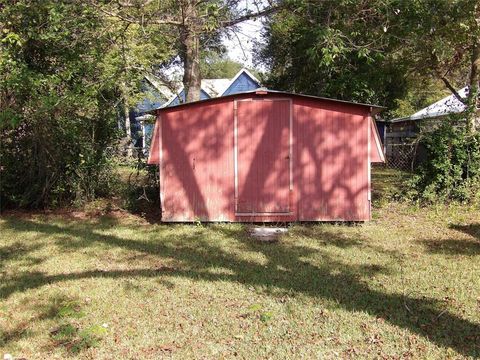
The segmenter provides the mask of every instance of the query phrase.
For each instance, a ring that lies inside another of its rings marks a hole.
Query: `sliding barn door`
[[[260,215],[289,213],[290,209],[289,193],[291,188],[291,171],[292,167],[291,158],[291,101],[287,99],[265,100],[240,100],[235,102],[236,109],[235,124],[235,144],[236,172],[235,177],[236,215]]]

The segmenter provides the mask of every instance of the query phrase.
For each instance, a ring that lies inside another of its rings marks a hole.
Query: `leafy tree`
[[[397,0],[379,1],[326,0],[321,2],[310,0],[286,0],[288,10],[280,11],[269,21],[265,34],[266,43],[257,60],[266,64],[271,70],[270,84],[280,88],[347,99],[381,103],[393,109],[404,99],[407,93],[421,89],[420,84],[440,80],[457,96],[455,88],[466,83],[472,88],[471,95],[476,92],[479,74],[479,6],[477,0],[419,0],[401,1]],[[453,84],[449,79],[450,75],[455,79]],[[468,104],[469,99],[460,99]]]
[[[414,184],[415,192],[419,198],[431,199],[433,195],[443,199],[468,200],[478,190],[480,181],[478,174],[479,160],[478,119],[477,115],[480,73],[480,6],[477,0],[397,0],[377,1],[327,0],[320,2],[309,0],[285,0],[289,10],[280,11],[269,21],[265,35],[266,44],[257,60],[266,64],[271,70],[270,84],[285,89],[352,100],[380,103],[388,106],[391,110],[386,116],[406,115],[415,108],[424,106],[430,99],[429,93],[435,97],[444,90],[435,84],[441,83],[462,102],[466,105],[466,111],[430,130],[422,139],[428,151],[428,160],[420,167]],[[469,91],[467,98],[462,98],[455,89],[468,85]]]
[[[399,57],[410,67],[430,77],[441,81],[466,107],[464,112],[436,122],[420,140],[427,150],[427,159],[416,170],[416,175],[412,183],[413,192],[418,199],[430,201],[438,200],[477,201],[480,188],[480,131],[478,118],[480,67],[480,7],[477,0],[436,1],[428,0],[418,0],[405,3],[399,2],[397,10],[402,16],[396,17],[393,32],[403,40],[403,46],[398,48]],[[456,89],[465,85],[469,87],[468,95],[464,98],[460,96]]]
[[[117,33],[112,33],[103,20],[93,8],[81,2],[50,0],[17,0],[2,4],[0,17],[0,128],[0,199],[2,207],[9,206],[37,207],[69,203],[73,200],[83,201],[96,196],[107,195],[110,183],[108,161],[104,151],[117,139],[116,127],[117,117],[116,105],[120,93],[118,78],[124,69],[115,64],[116,56],[107,57]]]
[[[429,77],[421,76],[413,76],[413,74],[407,77],[406,84],[406,91],[401,98],[394,99],[394,103],[393,108],[389,111],[389,115],[393,118],[404,117],[409,116],[421,109],[432,104],[437,101],[451,94],[449,90],[444,88],[440,80]]]
[[[115,85],[119,92],[119,104],[121,108],[121,116],[125,121],[125,135],[127,144],[131,144],[131,129],[129,117],[129,112],[137,103],[145,98],[146,94],[142,89],[145,76],[158,75],[160,66],[171,59],[174,54],[174,44],[169,37],[165,36],[160,28],[152,26],[143,26],[133,23],[122,23],[111,17],[101,13],[96,15],[101,19],[103,28],[108,32],[108,47],[100,64],[104,73],[115,78]],[[173,87],[165,77],[164,83]]]
[[[392,6],[397,14],[392,20],[392,36],[402,40],[396,47],[398,59],[417,72],[441,80],[448,89],[462,102],[472,109],[478,106],[478,89],[480,78],[480,6],[477,0],[417,0],[405,2],[393,2]],[[471,109],[464,114],[468,116],[468,125],[469,131],[474,129],[475,111]],[[457,93],[456,88],[466,85],[470,87],[469,95],[464,99]],[[454,82],[450,81],[453,76]]]
[[[244,66],[240,63],[220,55],[217,53],[213,52],[206,56],[201,59],[201,66],[200,66],[203,79],[204,78],[231,78],[237,74]]]
[[[384,24],[388,22],[390,9],[389,2],[374,0],[365,1],[335,0],[316,1],[310,0],[286,0],[286,9],[275,14],[267,24],[264,38],[266,43],[256,60],[267,65],[270,71],[269,85],[275,88],[357,101],[380,103],[390,107],[394,105],[394,99],[403,97],[406,87],[404,75],[407,70],[403,64],[396,62],[393,53],[395,44],[385,31]]]
[[[253,10],[246,5],[241,8],[241,4],[249,4],[240,0],[215,0],[209,1],[187,0],[165,0],[161,1],[141,0],[123,0],[111,1],[101,4],[91,0],[93,4],[102,12],[124,23],[138,24],[143,27],[148,26],[156,26],[170,36],[177,46],[178,56],[184,68],[183,83],[187,102],[194,101],[200,99],[201,75],[200,63],[202,51],[212,46],[217,46],[222,31],[233,28],[238,24],[244,21],[273,13],[278,8],[273,1],[264,6],[263,1],[257,0],[252,1]]]

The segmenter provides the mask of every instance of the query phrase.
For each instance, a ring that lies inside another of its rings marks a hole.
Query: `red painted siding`
[[[287,99],[260,100],[245,100],[236,102],[237,106],[237,117],[236,121],[237,133],[237,202],[236,213],[246,214],[289,213],[290,209],[289,197],[290,175],[290,113],[291,101]]]
[[[162,157],[160,173],[161,181],[162,219],[166,221],[183,221],[206,220],[226,221],[232,220],[233,212],[234,185],[233,148],[233,102],[217,102],[206,105],[200,104],[193,106],[187,111],[183,111],[179,108],[170,110],[163,113],[160,120]]]
[[[370,107],[294,96],[269,94],[246,94],[183,106],[159,111],[153,139],[149,163],[160,163],[160,178],[163,221],[331,221],[338,220],[361,221],[370,219],[370,155],[369,148],[371,140]]]
[[[294,160],[298,192],[298,218],[302,221],[327,221],[346,220],[353,221],[368,220],[370,216],[369,196],[368,191],[368,173],[369,169],[368,154],[368,114],[364,109],[356,107],[309,100],[296,100],[295,105],[295,122],[296,156]]]

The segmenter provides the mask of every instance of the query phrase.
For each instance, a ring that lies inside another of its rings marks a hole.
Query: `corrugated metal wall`
[[[149,163],[161,163],[162,221],[334,221],[338,220],[361,221],[370,219],[370,151],[373,141],[368,107],[293,96],[239,94],[238,96],[197,103],[161,111],[157,123]]]
[[[186,111],[180,108],[164,112],[160,119],[161,139],[161,167],[160,171],[163,214],[163,221],[185,221],[206,220],[225,221],[232,220],[232,214],[234,194],[233,137],[233,107],[231,101],[218,101],[214,103],[193,105]]]
[[[237,186],[236,193],[237,199],[236,214],[288,214],[291,210],[289,195],[290,187],[290,113],[291,101],[287,99],[270,99],[268,100],[249,100],[236,102],[237,111],[236,124],[237,132],[236,136],[237,160]]]
[[[343,104],[328,103],[324,101],[317,101],[298,99],[295,103],[295,142],[296,155],[294,166],[297,181],[298,197],[298,218],[302,221],[316,221],[320,220],[329,221],[344,220],[353,221],[368,220],[370,216],[369,187],[369,164],[368,153],[369,131],[369,121],[368,114],[364,108]]]

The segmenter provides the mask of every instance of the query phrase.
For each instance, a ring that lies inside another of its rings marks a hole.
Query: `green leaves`
[[[267,44],[259,58],[269,65],[272,71],[269,86],[276,88],[356,101],[380,103],[388,106],[397,93],[403,91],[402,81],[396,81],[396,88],[392,90],[391,83],[405,74],[402,68],[390,66],[391,60],[384,55],[389,46],[387,39],[391,32],[384,34],[383,25],[387,17],[388,3],[373,0],[368,2],[348,1],[334,1],[314,2],[306,0],[295,0],[290,3],[290,9],[276,14],[267,29]]]
[[[21,121],[22,117],[11,109],[6,108],[0,111],[0,131],[3,129],[10,128],[14,128],[19,125],[20,121]]]
[[[3,6],[0,18],[3,27],[0,37],[2,44],[0,51],[0,162],[2,166],[2,181],[0,185],[0,203],[4,206],[25,206],[32,207],[69,204],[73,199],[81,197],[85,200],[103,192],[108,188],[103,181],[103,174],[108,168],[103,150],[116,139],[116,110],[114,106],[118,99],[116,84],[111,73],[117,70],[106,68],[102,60],[110,54],[111,30],[101,17],[86,5],[78,2],[45,0],[34,2],[20,0]],[[87,159],[82,163],[80,153]]]
[[[203,27],[206,32],[214,32],[218,29],[221,12],[220,9],[219,4],[214,2],[210,2],[205,5],[204,9],[202,9],[205,15],[205,19]]]
[[[420,89],[419,97],[424,98],[419,84],[425,79],[438,78],[438,74],[449,74],[455,87],[464,86],[466,77],[469,72],[472,44],[480,35],[480,26],[475,20],[476,0],[426,0],[404,1],[393,0],[383,1],[372,0],[364,1],[333,1],[289,0],[287,4],[287,10],[278,13],[268,24],[265,36],[266,44],[258,59],[271,68],[270,87],[357,101],[379,103],[398,113],[396,107],[410,98],[412,93]],[[414,100],[412,106],[417,106],[419,102]]]
[[[20,46],[21,44],[21,37],[17,34],[13,32],[11,32],[7,29],[4,29],[3,31],[4,35],[2,37],[1,42],[5,45],[16,46]]]
[[[414,179],[410,185],[409,193],[413,198],[432,203],[440,201],[445,202],[453,201],[466,202],[472,202],[479,201],[480,179],[480,136],[479,132],[473,135],[469,133],[466,120],[464,115],[454,115],[449,119],[443,119],[434,130],[427,130],[422,142],[426,149],[427,158],[420,166]]]

